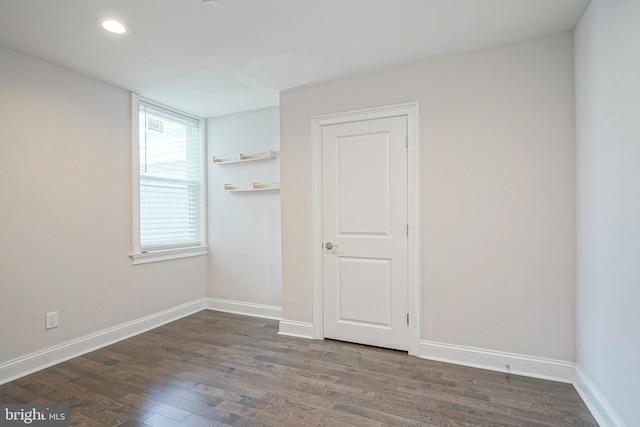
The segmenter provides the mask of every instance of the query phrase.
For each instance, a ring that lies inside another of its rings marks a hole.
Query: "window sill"
[[[208,255],[208,246],[199,246],[197,247],[183,248],[149,252],[145,253],[138,253],[129,255],[134,265],[183,258],[197,256]]]

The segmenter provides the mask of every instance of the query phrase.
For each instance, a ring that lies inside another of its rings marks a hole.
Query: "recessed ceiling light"
[[[104,29],[110,32],[117,34],[124,34],[129,32],[128,27],[124,24],[114,19],[108,18],[106,19],[98,19],[96,22]]]

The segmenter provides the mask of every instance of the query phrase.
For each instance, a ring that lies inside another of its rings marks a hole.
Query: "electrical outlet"
[[[58,311],[54,311],[52,312],[46,313],[46,330],[52,329],[58,327]]]

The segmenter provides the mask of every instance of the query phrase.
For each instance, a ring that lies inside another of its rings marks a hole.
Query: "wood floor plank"
[[[357,426],[361,427],[404,426],[598,426],[573,387],[567,384],[510,375],[415,358],[398,351],[328,340],[318,341],[278,336],[278,322],[210,311],[203,311],[139,335],[0,386],[0,403],[69,403],[71,410],[71,425],[76,426],[252,426]]]

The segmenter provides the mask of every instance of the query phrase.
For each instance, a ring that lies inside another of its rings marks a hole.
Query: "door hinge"
[[[409,226],[410,225],[406,224],[406,234],[408,238],[409,236]]]
[[[409,313],[406,313],[406,322],[408,326],[409,324]]]
[[[408,145],[409,141],[408,139],[408,135],[406,136],[405,137],[405,146],[408,150]]]

